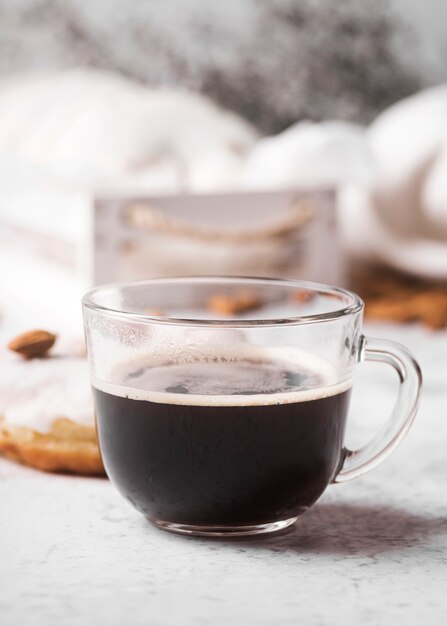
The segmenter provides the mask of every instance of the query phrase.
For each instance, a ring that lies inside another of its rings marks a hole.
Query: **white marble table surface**
[[[0,622],[3,626],[50,625],[96,625],[237,624],[370,625],[407,624],[442,625],[447,620],[447,334],[415,328],[379,327],[367,329],[370,333],[395,338],[410,346],[422,364],[426,383],[420,411],[409,437],[392,457],[371,473],[350,483],[330,487],[313,509],[301,518],[292,532],[276,538],[227,542],[184,538],[155,529],[126,503],[108,481],[48,475],[0,459]],[[361,365],[357,378],[347,444],[363,442],[387,415],[397,382],[385,366]]]

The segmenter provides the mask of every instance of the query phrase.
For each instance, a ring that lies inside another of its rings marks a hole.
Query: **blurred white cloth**
[[[427,174],[423,184],[421,196],[421,204],[423,212],[437,224],[443,231],[447,232],[447,128],[446,130],[446,137],[438,150],[435,158],[430,169]]]
[[[442,85],[421,92],[405,99],[383,112],[368,129],[367,139],[379,167],[378,175],[370,201],[370,222],[374,221],[374,227],[368,226],[368,231],[360,234],[378,258],[398,268],[412,273],[435,278],[447,278],[447,85]]]
[[[291,187],[331,187],[346,183],[372,184],[375,167],[374,160],[365,140],[365,129],[360,126],[340,121],[328,121],[320,123],[306,121],[297,123],[276,136],[263,138],[256,143],[247,158],[242,179],[243,185],[249,188],[264,189]]]
[[[85,187],[124,187],[168,191],[192,188],[199,190],[233,185],[245,156],[257,137],[255,130],[237,115],[222,109],[202,96],[174,90],[152,89],[113,74],[87,69],[76,69],[48,75],[13,78],[0,82],[0,158],[13,159],[47,170],[53,179]]]
[[[381,114],[368,129],[342,122],[328,121],[316,124],[307,122],[298,123],[277,136],[259,139],[247,158],[242,179],[244,185],[255,189],[332,186],[338,188],[339,223],[345,246],[354,257],[379,260],[398,269],[425,277],[447,279],[447,84],[421,92],[398,103]]]
[[[10,190],[32,188],[44,202],[45,185],[54,190],[59,184],[73,192],[98,190],[160,193],[199,192],[209,191],[337,188],[339,201],[339,221],[346,248],[356,257],[374,258],[414,274],[447,279],[447,85],[431,88],[397,103],[381,114],[368,129],[341,121],[299,122],[276,136],[260,138],[250,124],[234,114],[218,107],[202,96],[183,92],[150,89],[125,78],[94,70],[77,69],[44,76],[14,78],[0,82],[0,212]],[[74,211],[75,203],[62,201],[68,211]]]

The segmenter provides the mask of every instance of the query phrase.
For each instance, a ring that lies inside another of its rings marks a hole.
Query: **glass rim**
[[[104,284],[95,287],[86,292],[82,299],[82,306],[86,309],[98,312],[112,317],[142,322],[162,324],[213,327],[245,327],[291,325],[306,324],[332,321],[361,312],[364,307],[364,301],[356,294],[346,289],[316,282],[291,279],[236,276],[211,276],[187,276],[145,279],[136,281],[124,281]],[[350,300],[346,305],[323,313],[273,318],[216,319],[211,318],[185,318],[127,311],[123,309],[106,306],[94,301],[95,296],[108,290],[117,290],[133,287],[180,283],[185,284],[202,284],[208,282],[225,284],[232,283],[243,286],[264,285],[282,286],[286,288],[307,290],[321,295],[341,297]]]

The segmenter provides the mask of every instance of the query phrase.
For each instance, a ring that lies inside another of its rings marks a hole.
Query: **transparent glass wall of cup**
[[[124,496],[153,523],[162,528],[187,534],[235,536],[262,534],[284,529],[317,500],[330,483],[346,482],[375,467],[401,442],[416,415],[422,375],[416,362],[405,348],[391,341],[365,338],[362,333],[362,301],[354,294],[341,289],[311,283],[267,279],[194,277],[153,280],[100,287],[88,293],[83,300],[85,327],[96,410],[99,442],[107,474]],[[399,376],[399,391],[389,419],[377,436],[360,450],[350,451],[343,444],[350,389],[358,362],[380,361],[393,367]]]

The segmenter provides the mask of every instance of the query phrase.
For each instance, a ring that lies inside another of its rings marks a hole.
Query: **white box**
[[[85,290],[95,284],[157,276],[214,274],[225,275],[256,275],[286,277],[339,284],[344,284],[344,258],[340,248],[335,216],[335,194],[331,191],[312,191],[250,192],[201,195],[149,195],[134,197],[127,194],[90,194],[85,192],[9,191],[0,197],[0,286],[3,296],[3,315],[19,327],[41,324],[55,328],[80,326],[80,297]]]
[[[275,192],[196,195],[151,196],[136,198],[97,197],[94,202],[92,224],[94,228],[90,272],[91,282],[95,284],[119,280],[140,279],[157,276],[188,275],[249,275],[298,278],[333,283],[343,282],[344,265],[336,228],[334,194],[328,191],[314,192],[283,191]]]

